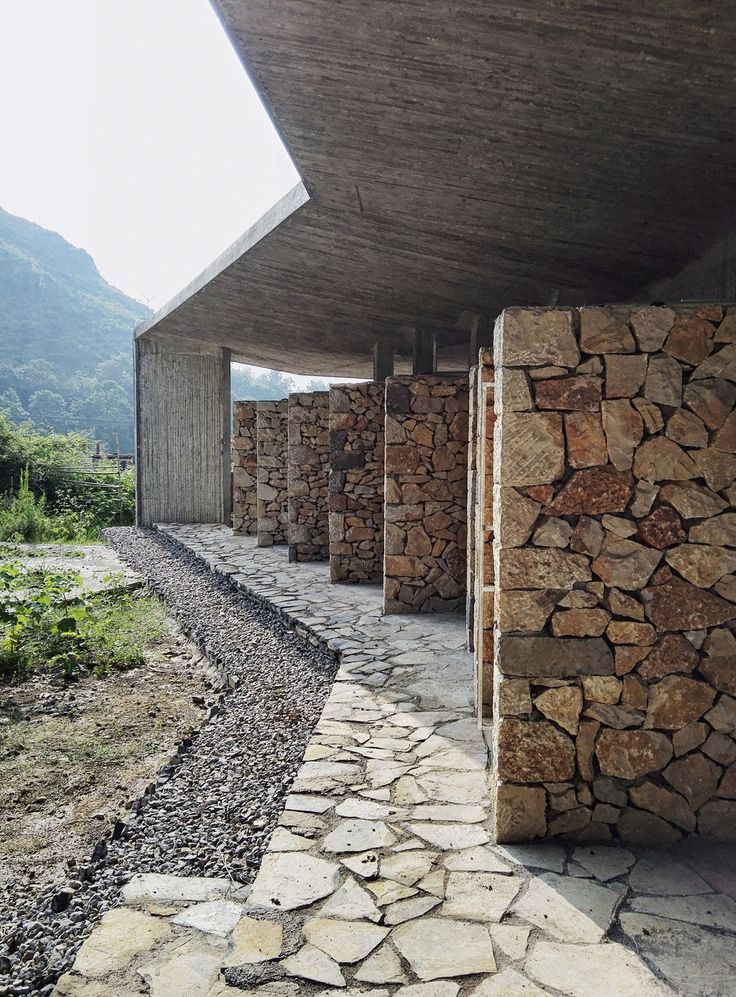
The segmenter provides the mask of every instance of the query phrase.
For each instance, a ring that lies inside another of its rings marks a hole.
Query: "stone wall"
[[[256,403],[247,401],[236,401],[234,405],[232,439],[233,489],[232,524],[234,532],[242,534],[255,534],[257,529],[257,480]]]
[[[288,543],[288,519],[287,466],[288,431],[288,403],[286,399],[278,401],[259,401],[256,406],[257,416],[257,468],[258,472],[257,495],[257,546],[269,546]]]
[[[384,491],[384,403],[385,387],[383,383],[367,382],[330,388],[330,472],[329,527],[330,571],[332,581],[380,583],[383,575],[384,525],[383,505]]]
[[[496,600],[494,724],[499,840],[559,835],[589,841],[671,842],[693,832],[720,839],[736,839],[736,641],[733,634],[736,596],[736,455],[736,309],[724,317],[722,308],[647,308],[513,309],[503,313],[496,327],[496,435],[494,465]]]
[[[389,378],[386,385],[384,609],[388,613],[443,611],[461,611],[465,610],[466,554],[468,402],[468,379],[466,375],[429,375]]]
[[[494,581],[493,536],[493,455],[495,415],[494,406],[494,376],[492,352],[484,348],[481,352],[477,384],[475,440],[471,435],[471,441],[475,449],[478,472],[476,476],[476,500],[474,506],[474,569],[473,573],[474,599],[474,647],[476,663],[476,695],[479,718],[487,719],[492,715],[494,643],[493,631],[495,590]]]
[[[328,529],[329,392],[324,392],[291,393],[288,402],[288,526],[289,560],[298,562],[327,560],[329,556]]]

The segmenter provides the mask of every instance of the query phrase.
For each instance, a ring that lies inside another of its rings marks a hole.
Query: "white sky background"
[[[89,251],[107,281],[156,310],[168,301],[298,182],[299,176],[207,0],[0,0],[0,135],[0,207],[60,233],[68,241]]]

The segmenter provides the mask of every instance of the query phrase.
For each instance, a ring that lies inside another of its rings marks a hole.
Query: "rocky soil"
[[[117,823],[109,839],[100,839],[91,856],[80,855],[73,874],[33,895],[17,893],[0,921],[0,996],[50,995],[56,978],[70,966],[80,945],[102,914],[116,904],[120,889],[137,871],[229,877],[244,884],[252,881],[332,682],[336,663],[327,654],[305,643],[272,612],[252,601],[173,542],[154,532],[129,528],[109,531],[109,537],[121,557],[164,598],[181,627],[211,660],[227,672],[234,687],[213,709],[198,734],[183,741],[175,757],[161,769],[158,779],[125,820]]]

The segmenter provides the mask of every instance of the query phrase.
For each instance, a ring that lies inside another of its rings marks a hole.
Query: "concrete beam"
[[[137,457],[137,523],[147,527],[157,522],[203,523],[230,523],[231,509],[230,402],[230,355],[228,350],[207,348],[190,341],[158,337],[135,340],[135,378]]]

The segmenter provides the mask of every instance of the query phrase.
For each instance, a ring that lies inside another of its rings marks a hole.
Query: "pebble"
[[[236,588],[224,575],[214,573],[180,545],[156,531],[131,528],[108,530],[108,537],[122,559],[143,575],[193,642],[234,681],[234,690],[205,714],[202,728],[186,740],[174,764],[166,765],[150,792],[137,802],[114,840],[100,840],[91,861],[84,854],[75,857],[86,875],[73,880],[75,888],[66,911],[54,913],[54,899],[70,888],[70,882],[59,882],[31,892],[26,884],[12,880],[0,887],[0,996],[19,997],[31,993],[50,994],[58,977],[69,969],[80,946],[105,912],[117,904],[121,887],[136,873],[155,872],[189,876],[232,877],[244,883],[252,882],[332,685],[336,664],[332,656],[299,637],[277,614]]]

